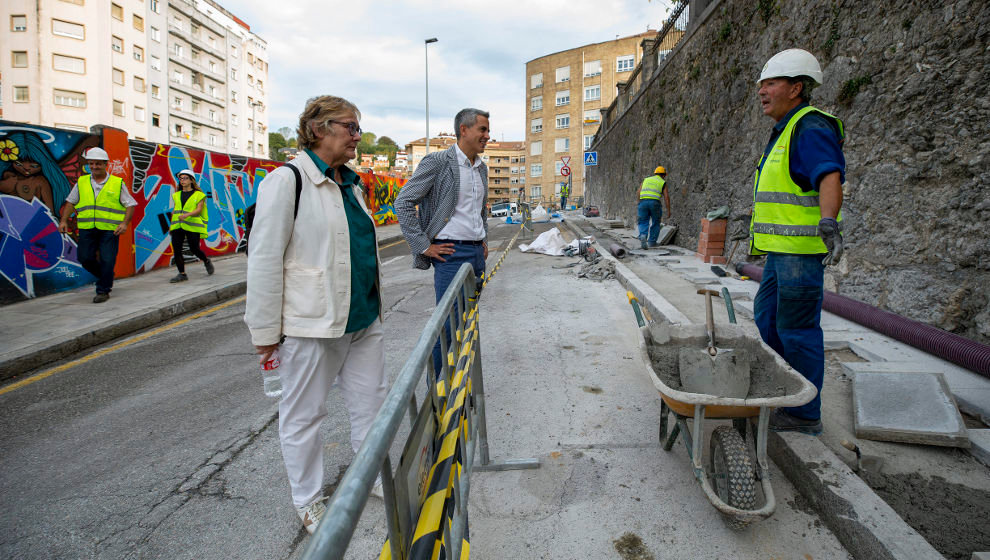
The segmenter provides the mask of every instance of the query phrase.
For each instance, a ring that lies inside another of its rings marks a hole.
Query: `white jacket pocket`
[[[325,270],[318,268],[286,268],[284,277],[283,298],[284,306],[283,313],[284,317],[319,318],[328,315],[327,300],[325,282]]]

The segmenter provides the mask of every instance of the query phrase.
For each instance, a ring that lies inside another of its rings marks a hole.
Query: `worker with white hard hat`
[[[750,255],[767,255],[760,287],[754,301],[755,320],[763,339],[795,369],[815,385],[819,393],[810,403],[799,407],[775,409],[769,426],[776,431],[796,431],[816,435],[822,432],[820,393],[824,377],[824,355],[823,332],[820,325],[825,266],[838,263],[843,251],[841,206],[845,167],[842,145],[844,134],[842,120],[809,105],[812,89],[824,79],[821,68],[813,54],[801,49],[788,49],[774,55],[764,65],[758,81],[758,93],[763,112],[776,121],[756,172],[754,194],[754,208],[750,229]]]
[[[183,245],[187,245],[194,256],[204,263],[208,275],[214,274],[214,265],[201,249],[200,241],[208,236],[208,209],[206,203],[206,196],[197,184],[194,172],[189,169],[184,169],[178,173],[179,187],[173,194],[173,210],[171,216],[170,232],[173,252],[173,260],[178,270],[178,274],[170,280],[170,284],[188,280],[182,251]]]
[[[78,256],[80,264],[97,279],[94,303],[101,303],[107,301],[112,288],[120,235],[128,230],[137,204],[122,178],[108,173],[109,157],[106,151],[98,147],[93,147],[84,152],[83,156],[90,170],[90,174],[80,176],[67,198],[62,210],[59,228],[60,233],[69,233],[69,217],[75,214],[78,228]]]

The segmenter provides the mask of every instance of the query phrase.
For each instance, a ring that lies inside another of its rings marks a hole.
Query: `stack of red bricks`
[[[723,256],[726,236],[727,219],[721,219],[711,220],[703,219],[701,221],[702,229],[697,250],[704,262],[714,264],[726,264],[726,257]]]

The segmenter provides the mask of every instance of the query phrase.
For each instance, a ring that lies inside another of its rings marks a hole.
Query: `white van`
[[[518,213],[518,206],[516,202],[502,203],[492,204],[491,211],[491,217],[506,217],[512,214]]]

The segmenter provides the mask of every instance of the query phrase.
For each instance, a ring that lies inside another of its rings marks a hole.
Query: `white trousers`
[[[281,365],[278,369],[283,391],[279,407],[279,432],[283,457],[295,506],[303,507],[321,497],[324,472],[324,449],[320,427],[328,412],[326,401],[332,384],[337,377],[350,418],[352,448],[357,452],[387,394],[387,386],[384,371],[384,339],[381,321],[377,320],[368,328],[333,339],[287,337],[279,350]]]

